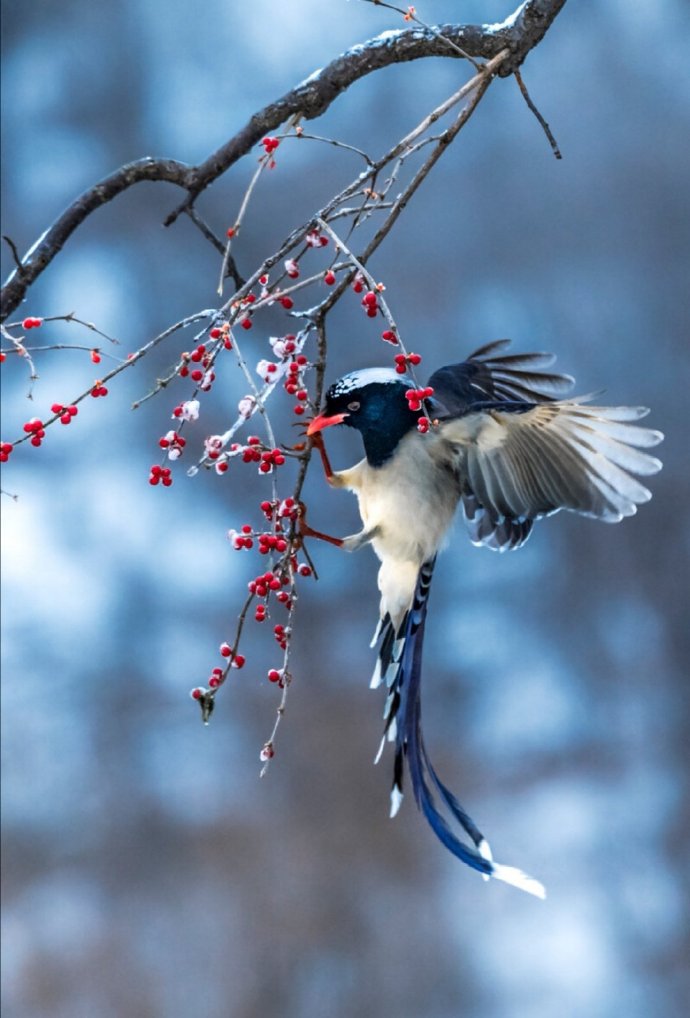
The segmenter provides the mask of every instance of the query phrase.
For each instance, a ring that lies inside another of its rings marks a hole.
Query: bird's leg
[[[321,432],[317,432],[311,436],[312,447],[318,450],[323,467],[326,479],[329,484],[333,484],[335,476],[331,466],[327,452],[326,452],[324,440]]]
[[[298,530],[300,538],[312,537],[332,544],[338,547],[343,547],[343,539],[331,536],[316,530],[307,524],[306,517],[306,506],[300,501],[298,509]]]
[[[379,527],[374,527],[369,529],[364,529],[358,533],[341,539],[340,544],[346,550],[351,552],[356,551],[372,541],[379,533]]]
[[[341,538],[334,537],[314,529],[306,523],[306,506],[300,502],[299,507],[298,525],[300,538],[312,537],[332,544],[350,551],[355,551],[371,541],[378,533],[378,527],[363,530],[356,534]]]

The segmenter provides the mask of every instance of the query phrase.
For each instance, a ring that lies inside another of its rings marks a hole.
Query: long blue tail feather
[[[420,568],[412,604],[396,633],[389,617],[383,619],[379,633],[382,639],[376,675],[385,678],[389,691],[384,716],[384,742],[394,734],[395,750],[391,816],[396,814],[402,800],[404,771],[406,762],[416,802],[435,834],[448,850],[463,862],[486,877],[491,876],[512,884],[540,897],[545,893],[542,885],[515,868],[493,862],[488,844],[474,822],[455,797],[439,778],[428,756],[421,729],[421,682],[423,643],[429,592],[435,560],[430,560]],[[473,843],[473,847],[459,840],[438,808],[430,784],[435,788],[443,803]]]

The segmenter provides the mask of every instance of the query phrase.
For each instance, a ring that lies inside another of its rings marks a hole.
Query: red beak
[[[348,415],[347,413],[341,413],[328,417],[323,415],[319,415],[312,419],[309,424],[306,432],[307,436],[311,436],[319,432],[328,427],[341,424]]]

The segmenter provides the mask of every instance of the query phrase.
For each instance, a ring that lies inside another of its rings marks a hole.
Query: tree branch
[[[442,25],[427,31],[417,27],[383,34],[342,54],[327,66],[254,115],[238,133],[195,168],[173,159],[146,157],[121,167],[79,196],[34,244],[9,277],[0,294],[0,321],[4,321],[22,302],[28,289],[54,258],[77,227],[94,211],[140,181],[167,181],[187,190],[187,198],[164,222],[169,225],[192,206],[199,194],[223,174],[267,134],[292,117],[313,119],[324,113],[334,100],[360,78],[392,64],[434,56],[459,59],[462,51],[470,57],[491,59],[507,47],[510,55],[497,72],[503,78],[518,69],[531,49],[539,43],[566,0],[527,0],[504,22],[497,25]]]

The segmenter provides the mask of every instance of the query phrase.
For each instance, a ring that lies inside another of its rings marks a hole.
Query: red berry
[[[223,642],[219,648],[221,656],[226,657],[230,657],[232,653],[232,649],[227,642]]]
[[[252,328],[252,324],[251,318],[245,316],[240,323],[243,329],[248,330]]]
[[[397,345],[399,341],[395,333],[391,330],[386,330],[381,334],[381,338],[385,341]]]
[[[221,329],[217,327],[213,327],[209,332],[209,337],[213,339],[220,338],[221,334]]]
[[[326,285],[331,286],[335,283],[336,279],[335,275],[332,270],[328,270],[324,276],[324,282]]]

